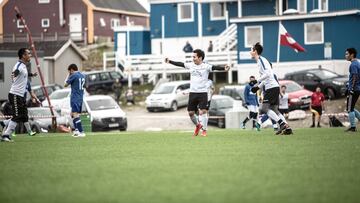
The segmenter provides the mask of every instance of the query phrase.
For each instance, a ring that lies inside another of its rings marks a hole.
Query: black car
[[[90,94],[106,94],[112,92],[113,92],[112,87],[117,78],[121,81],[123,77],[122,77],[120,73],[116,71],[97,71],[95,72],[85,72],[85,85],[86,89],[89,93]]]
[[[216,125],[221,128],[225,128],[225,113],[233,109],[234,104],[234,100],[230,96],[222,95],[213,95],[209,109],[209,121],[208,119],[209,124],[213,124]]]
[[[35,85],[37,86],[32,86],[32,89],[35,94],[37,97],[41,102],[45,100],[46,98],[41,85]],[[63,87],[57,84],[47,84],[49,85],[45,85],[45,87],[47,91],[48,95],[49,95],[56,90],[61,89],[63,89]],[[30,99],[30,95],[28,94],[27,93],[28,99]]]
[[[219,94],[222,95],[226,95],[231,97],[236,100],[242,101],[242,106],[246,107],[245,96],[244,98],[245,85],[228,85],[230,86],[225,86],[220,88],[219,90]]]
[[[318,85],[327,98],[331,99],[340,97],[345,96],[346,88],[346,84],[348,80],[348,77],[340,75],[334,72],[328,70],[322,69],[310,69],[289,73],[285,75],[284,79],[291,80],[295,81],[301,85],[306,89],[311,91],[315,91]]]

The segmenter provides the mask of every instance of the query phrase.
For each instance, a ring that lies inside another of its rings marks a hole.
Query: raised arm
[[[185,64],[182,62],[178,62],[170,60],[167,58],[165,58],[165,63],[168,63],[176,66],[183,67],[185,68]]]
[[[229,71],[230,67],[229,65],[221,66],[217,65],[213,65],[212,68],[213,72],[215,70],[222,70]]]

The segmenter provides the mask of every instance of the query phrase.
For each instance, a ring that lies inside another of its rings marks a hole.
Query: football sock
[[[356,112],[353,111],[349,112],[349,119],[351,127],[356,127],[355,120],[355,113]]]
[[[207,126],[208,118],[207,114],[204,114],[200,115],[200,116],[202,127],[203,130],[207,130]]]
[[[191,121],[196,125],[199,123],[198,118],[196,115],[194,115],[190,117]]]
[[[77,128],[80,133],[84,132],[83,131],[83,130],[80,118],[79,117],[75,117],[77,118],[74,118],[73,122],[74,120],[74,123],[75,127],[76,125],[76,130]]]
[[[5,133],[2,135],[8,135],[8,136],[12,134],[15,130],[17,123],[11,120],[9,123],[7,128],[6,129]]]
[[[274,111],[269,109],[267,113],[267,114],[269,117],[277,122],[279,122],[279,120],[281,120],[278,116]]]
[[[29,122],[25,122],[24,125],[28,133],[32,133],[32,132]]]

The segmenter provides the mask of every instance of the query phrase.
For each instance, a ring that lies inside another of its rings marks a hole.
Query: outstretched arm
[[[213,65],[212,68],[213,72],[215,70],[223,70],[228,71],[230,68],[230,66],[228,65],[223,66]]]
[[[165,63],[169,63],[176,66],[183,67],[185,68],[185,64],[182,62],[178,62],[170,60],[167,58],[165,58]]]

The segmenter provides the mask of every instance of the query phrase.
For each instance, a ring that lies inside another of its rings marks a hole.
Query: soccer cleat
[[[241,125],[242,130],[243,129],[245,129],[245,124],[243,122]]]
[[[315,124],[313,124],[309,127],[312,128],[316,127],[315,126]]]
[[[321,128],[321,125],[319,124],[316,126],[319,128]]]
[[[207,135],[207,131],[205,130],[203,130],[201,136],[206,137]]]
[[[30,136],[34,136],[38,133],[31,131],[31,132],[27,134]]]
[[[255,124],[255,129],[256,127],[257,131],[260,131],[261,126],[257,121]]]
[[[287,128],[284,130],[283,130],[282,134],[285,135],[289,135],[293,134],[293,132],[291,128],[289,127]]]
[[[74,130],[72,136],[75,137],[79,137],[77,136],[81,133],[77,130]]]
[[[78,134],[78,137],[86,137],[86,134],[83,132],[82,132]]]
[[[199,123],[200,124],[197,124],[194,132],[194,136],[197,136],[199,134],[200,130],[202,127],[203,126]]]
[[[283,130],[284,130],[288,128],[289,128],[288,124],[284,123],[282,125],[281,124],[279,128],[276,132],[276,135],[282,134]]]
[[[9,136],[5,135],[3,135],[1,139],[1,142],[13,142],[13,141]]]
[[[346,128],[345,132],[356,132],[357,131],[356,127],[351,127],[347,129]]]

